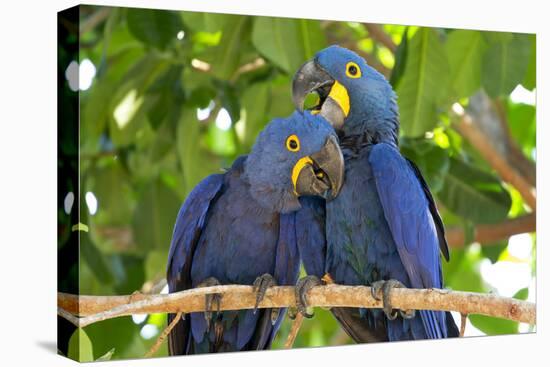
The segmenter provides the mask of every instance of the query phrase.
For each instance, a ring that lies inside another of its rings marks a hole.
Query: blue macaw
[[[197,185],[183,204],[176,219],[167,265],[167,279],[170,293],[191,288],[221,284],[234,284],[253,285],[257,291],[257,304],[261,301],[267,288],[274,285],[295,285],[298,276],[300,260],[297,245],[295,222],[295,211],[301,208],[299,197],[317,195],[330,199],[337,195],[342,185],[344,171],[343,158],[334,129],[321,117],[296,112],[288,118],[272,120],[260,134],[249,155],[238,158],[226,173],[210,175]],[[285,310],[272,309],[213,312],[212,305],[220,302],[220,295],[208,295],[206,299],[206,313],[192,313],[179,321],[169,335],[169,351],[171,355],[265,349],[269,347],[283,319]],[[170,313],[168,321],[172,321],[175,315]]]
[[[400,154],[398,146],[399,119],[395,93],[387,80],[356,53],[338,46],[331,46],[320,51],[295,74],[293,82],[293,100],[298,110],[303,110],[304,100],[309,93],[316,92],[320,99],[311,112],[326,118],[338,132],[345,159],[345,182],[339,196],[329,203],[317,198],[301,198],[304,208],[297,213],[296,218],[301,255],[309,276],[298,282],[299,312],[306,313],[307,291],[324,277],[325,282],[352,285],[371,285],[375,297],[383,300],[384,310],[348,308],[333,308],[332,312],[349,335],[357,342],[427,339],[458,336],[458,330],[450,313],[431,311],[393,310],[389,298],[392,287],[443,288],[440,251],[448,261],[449,255],[443,224],[430,191],[418,168]]]

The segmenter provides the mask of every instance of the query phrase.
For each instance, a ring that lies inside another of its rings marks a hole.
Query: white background
[[[0,287],[0,365],[63,366],[75,363],[56,355],[56,75],[56,12],[76,4],[71,1],[20,1],[4,1],[0,16],[0,247]],[[323,19],[366,21],[371,22],[529,32],[537,32],[537,73],[538,203],[537,278],[538,334],[495,337],[481,337],[456,340],[408,342],[248,353],[110,362],[109,366],[154,366],[299,365],[351,365],[373,366],[381,363],[388,366],[468,366],[547,365],[550,348],[548,319],[544,313],[548,281],[545,267],[548,263],[548,225],[544,225],[547,211],[548,177],[546,173],[548,149],[544,142],[549,138],[545,117],[550,115],[547,103],[541,102],[548,86],[550,14],[543,1],[526,0],[518,1],[413,1],[402,0],[370,1],[304,1],[294,0],[168,1],[121,0],[115,1],[91,1],[96,4],[196,10]]]

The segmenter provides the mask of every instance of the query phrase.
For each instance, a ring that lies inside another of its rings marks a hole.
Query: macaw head
[[[326,118],[340,134],[346,136],[367,134],[371,139],[381,141],[397,142],[399,125],[398,118],[398,111],[395,94],[391,86],[383,75],[368,65],[365,60],[354,52],[345,48],[337,46],[331,46],[318,52],[313,59],[305,63],[294,76],[292,90],[294,104],[298,110],[303,111],[306,96],[311,93],[317,93],[319,97],[317,105],[312,108],[312,113],[316,113]]]
[[[320,196],[330,200],[337,196],[342,186],[344,177],[344,159],[338,143],[338,139],[331,125],[322,117],[312,115],[309,111],[303,113],[295,112],[287,118],[278,118],[271,121],[259,135],[245,163],[245,176],[249,183],[252,196],[263,206],[284,213],[300,209],[299,196]]]

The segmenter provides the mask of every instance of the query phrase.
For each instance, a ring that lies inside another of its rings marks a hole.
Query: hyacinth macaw
[[[345,160],[345,182],[340,194],[335,200],[326,203],[321,199],[302,198],[304,208],[296,214],[298,235],[308,239],[301,242],[301,253],[306,270],[311,275],[298,283],[297,296],[300,300],[300,311],[304,313],[308,289],[319,283],[318,277],[324,277],[325,281],[339,284],[372,286],[374,297],[383,299],[384,309],[333,308],[332,312],[349,335],[357,342],[427,339],[458,336],[458,330],[450,313],[431,311],[393,310],[389,298],[391,288],[404,286],[415,288],[443,288],[440,251],[448,261],[449,255],[443,224],[430,191],[418,168],[400,154],[398,146],[399,119],[395,93],[385,77],[369,66],[363,58],[348,49],[333,45],[317,53],[311,61],[305,63],[293,77],[293,99],[297,109],[302,110],[306,96],[315,91],[320,98],[312,112],[325,117],[337,130]]]
[[[337,195],[342,185],[344,171],[343,158],[334,129],[321,117],[296,112],[288,118],[272,120],[259,135],[249,155],[238,158],[226,173],[210,175],[197,185],[183,204],[176,219],[167,266],[167,279],[170,293],[191,288],[221,284],[233,284],[254,285],[259,303],[270,285],[295,285],[298,276],[300,263],[295,226],[295,211],[301,208],[299,197],[306,195],[319,195],[329,200]],[[212,305],[220,302],[220,295],[206,296],[206,313],[192,313],[179,321],[169,335],[169,354],[174,355],[264,349],[268,349],[284,317],[284,310],[272,309],[213,312]],[[168,323],[176,316],[171,313]]]

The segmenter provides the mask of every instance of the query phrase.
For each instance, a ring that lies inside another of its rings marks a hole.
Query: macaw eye
[[[289,151],[294,152],[296,152],[300,150],[300,143],[299,138],[295,135],[293,134],[286,139],[286,147]]]
[[[346,75],[351,78],[357,78],[361,77],[361,71],[358,65],[354,62],[348,62],[346,66]]]

